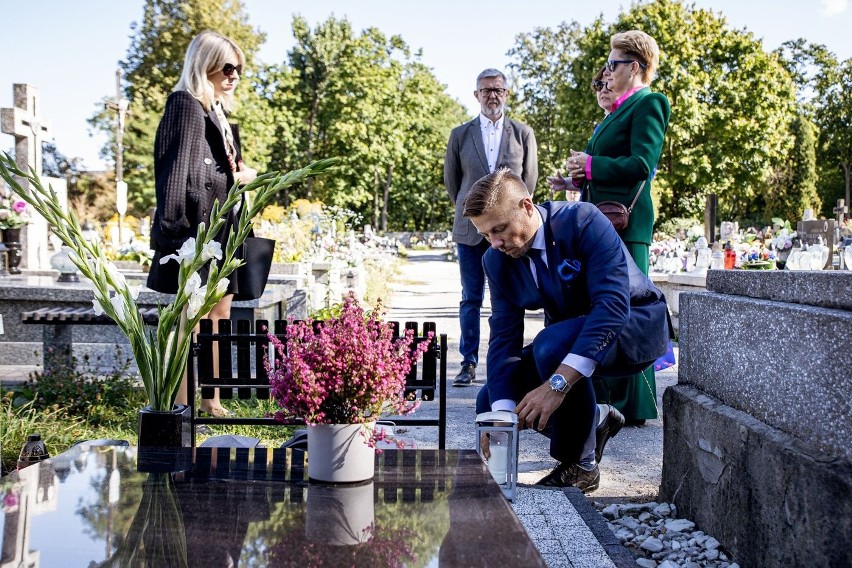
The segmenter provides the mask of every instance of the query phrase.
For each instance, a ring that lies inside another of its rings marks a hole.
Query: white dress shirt
[[[504,113],[495,123],[480,113],[479,117],[483,144],[486,152],[489,173],[493,173],[495,170],[503,133]]]

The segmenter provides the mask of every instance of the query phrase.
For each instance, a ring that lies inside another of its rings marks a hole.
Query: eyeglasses
[[[225,76],[230,78],[235,70],[239,76],[242,76],[243,69],[242,65],[234,65],[230,63],[226,63],[222,69],[222,72]]]
[[[608,90],[607,84],[605,81],[601,80],[595,80],[592,85],[592,87],[595,92],[599,92],[603,90]]]
[[[614,72],[615,69],[618,64],[631,64],[635,62],[639,64],[640,67],[644,69],[647,65],[635,60],[608,60],[605,65],[606,69],[610,72]]]
[[[502,88],[483,88],[479,89],[479,93],[483,96],[487,97],[493,94],[499,97],[505,95],[508,91],[508,89]]]

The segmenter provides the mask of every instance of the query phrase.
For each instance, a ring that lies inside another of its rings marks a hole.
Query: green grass
[[[74,371],[64,371],[58,375],[46,376],[39,373],[19,389],[0,391],[0,474],[4,475],[15,469],[18,456],[29,434],[40,434],[50,455],[56,455],[68,449],[76,442],[101,438],[122,439],[136,445],[138,412],[145,404],[145,396],[141,388],[115,375],[108,378],[92,376]],[[217,426],[201,428],[205,433],[197,434],[196,443],[200,444],[208,437],[227,434],[258,437],[262,446],[274,448],[279,446],[291,436],[295,426]],[[244,400],[223,400],[223,406],[236,416],[251,417],[270,415],[277,410],[274,401]]]

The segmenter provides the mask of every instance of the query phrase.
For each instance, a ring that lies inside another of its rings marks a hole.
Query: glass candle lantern
[[[494,411],[480,414],[476,416],[476,450],[488,464],[488,468],[506,498],[513,502],[515,497],[518,474],[518,416],[512,412],[506,411]]]

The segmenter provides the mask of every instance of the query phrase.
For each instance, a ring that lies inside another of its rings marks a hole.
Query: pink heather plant
[[[283,411],[276,413],[277,418],[302,418],[309,424],[348,424],[373,422],[382,414],[408,414],[418,407],[418,403],[404,400],[406,376],[419,357],[428,347],[429,341],[421,341],[413,348],[413,331],[406,330],[405,335],[394,341],[391,324],[381,321],[381,303],[367,315],[353,295],[345,300],[340,317],[322,322],[309,320],[288,325],[286,345],[270,334],[269,339],[283,360],[282,368],[272,369],[267,358],[265,363],[269,376],[273,397]]]

